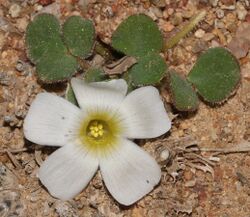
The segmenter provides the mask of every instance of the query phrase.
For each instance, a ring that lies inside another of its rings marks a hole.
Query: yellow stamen
[[[94,133],[93,136],[96,138],[99,136],[98,133]]]
[[[97,121],[93,121],[89,127],[89,132],[91,136],[95,138],[102,137],[104,134],[104,128],[102,124]]]

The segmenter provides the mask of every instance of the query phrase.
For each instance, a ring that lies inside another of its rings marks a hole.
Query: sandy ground
[[[191,33],[176,46],[163,54],[169,65],[184,75],[191,69],[198,55],[209,47],[220,46],[227,46],[234,37],[237,29],[241,24],[250,22],[250,10],[249,1],[219,0],[210,0],[148,1],[144,0],[130,1],[123,0],[113,1],[89,1],[89,6],[82,0],[66,0],[53,3],[49,0],[15,0],[0,0],[0,216],[12,217],[55,216],[66,217],[75,216],[110,217],[114,216],[149,217],[202,216],[213,217],[250,217],[250,153],[237,153],[243,143],[249,143],[250,127],[250,54],[246,54],[240,60],[242,71],[242,81],[237,91],[227,102],[213,107],[201,101],[198,111],[190,114],[180,113],[173,121],[173,126],[170,132],[158,139],[136,141],[144,148],[153,155],[162,167],[162,176],[161,183],[149,194],[137,203],[129,207],[122,207],[114,201],[105,188],[99,172],[84,191],[71,201],[63,202],[50,196],[46,190],[37,179],[36,174],[42,161],[56,149],[32,144],[24,139],[22,127],[23,121],[29,107],[36,94],[44,90],[64,95],[66,84],[53,86],[40,84],[35,74],[35,68],[29,61],[25,53],[24,38],[26,26],[34,15],[39,12],[51,12],[55,14],[62,20],[71,15],[81,15],[94,21],[99,39],[106,43],[110,43],[111,35],[121,21],[133,13],[145,13],[154,19],[166,39],[172,35],[198,11],[204,9],[208,12],[204,21]],[[163,79],[160,89],[169,113],[177,114],[170,103],[169,96]],[[226,150],[235,147],[235,153],[197,151],[189,144],[196,144],[200,149],[211,148]],[[170,151],[170,158],[164,160],[162,152]]]

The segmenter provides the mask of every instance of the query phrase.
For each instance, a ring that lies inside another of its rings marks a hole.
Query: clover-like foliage
[[[73,16],[68,18],[65,22],[63,26],[63,37],[64,41],[72,55],[77,56],[81,58],[86,58],[90,55],[91,55],[95,37],[95,30],[93,25],[91,21],[89,20],[82,19],[81,17],[77,16]]]
[[[63,81],[69,79],[77,70],[79,66],[77,58],[71,55],[85,57],[90,55],[94,40],[94,33],[92,23],[84,20],[80,17],[76,17],[70,18],[66,21],[64,30],[65,36],[61,36],[61,31],[60,24],[56,17],[50,14],[41,14],[36,16],[32,22],[28,24],[25,40],[26,43],[28,56],[33,63],[37,66],[36,70],[38,76],[41,81],[48,83]],[[80,32],[78,39],[76,36],[76,32]],[[68,48],[73,53],[69,54]],[[78,49],[75,48],[76,44],[78,44]],[[64,37],[66,44],[66,46],[63,40]],[[80,27],[79,31],[75,30]],[[81,54],[78,50],[82,50]]]
[[[192,69],[189,74],[187,78],[196,88],[199,94],[207,101],[213,103],[219,103],[225,101],[234,91],[238,85],[240,80],[240,68],[238,62],[234,56],[230,52],[224,48],[210,48],[200,56]]]
[[[117,29],[114,33],[112,37],[112,47],[121,52],[129,56],[140,57],[152,52],[161,52],[163,45],[163,38],[155,22],[149,17],[140,13],[139,15],[133,15],[129,17],[120,24]]]
[[[150,53],[142,57],[140,57],[135,65],[129,69],[128,74],[133,84],[136,86],[146,85],[155,84],[159,82],[165,74],[167,69],[167,65],[163,59],[159,54],[155,53]]]
[[[171,96],[172,101],[177,110],[182,111],[193,111],[197,109],[198,107],[199,102],[198,97],[196,93],[193,89],[191,85],[186,79],[182,78],[177,73],[173,71],[169,71],[168,74],[169,89]]]
[[[127,80],[135,86],[149,85],[158,83],[162,78],[165,74],[167,67],[166,63],[159,54],[163,47],[163,38],[160,31],[157,26],[155,22],[149,17],[140,13],[139,15],[133,15],[129,17],[120,24],[117,29],[114,33],[112,37],[112,45],[114,49],[127,55],[128,56],[132,56],[137,59],[137,63],[128,70],[128,75],[124,76],[130,79]]]

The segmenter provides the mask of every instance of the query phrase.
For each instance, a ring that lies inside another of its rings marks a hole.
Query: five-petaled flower
[[[106,186],[111,195],[120,203],[125,205],[129,205],[135,202],[151,191],[159,181],[161,176],[161,172],[157,163],[149,154],[139,147],[129,139],[137,139],[158,137],[168,131],[171,126],[171,122],[165,110],[157,89],[151,86],[138,88],[127,95],[127,85],[125,81],[121,79],[104,82],[86,83],[82,80],[73,78],[71,84],[80,108],[74,105],[62,98],[49,93],[40,93],[33,102],[25,119],[24,124],[24,134],[27,139],[37,144],[51,146],[62,146],[47,158],[41,166],[38,175],[41,181],[52,195],[63,200],[71,199],[85,188],[99,167]]]

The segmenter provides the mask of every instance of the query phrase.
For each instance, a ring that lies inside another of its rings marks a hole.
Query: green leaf
[[[163,38],[155,22],[149,17],[140,13],[139,15],[132,15],[122,22],[114,33],[112,37],[112,47],[121,52],[129,56],[142,57],[147,54],[154,52],[161,52],[163,45]]]
[[[72,55],[83,58],[85,58],[91,55],[92,49],[94,44],[95,34],[95,30],[93,24],[90,20],[86,20],[82,18],[79,16],[72,16],[67,19],[63,26],[63,35],[64,41],[65,43]]]
[[[167,68],[167,66],[165,62],[162,57],[158,54],[154,53],[149,53],[149,54],[145,56],[138,59],[138,63],[137,63],[130,68],[128,72],[128,75],[133,84],[137,86],[144,85],[152,85],[158,83],[164,76],[166,72]]]
[[[41,59],[43,55],[47,55],[49,51],[54,49],[55,45],[58,41],[61,42],[60,31],[60,25],[58,21],[53,15],[49,14],[39,14],[41,15],[37,15],[34,19],[27,27],[25,38],[26,45],[28,49],[28,55],[30,59],[33,63],[37,63]]]
[[[95,82],[102,81],[107,79],[107,77],[103,71],[102,69],[96,68],[90,68],[89,70],[85,72],[85,75],[84,80],[87,82]]]
[[[59,52],[55,52],[55,53],[50,52],[48,56],[45,56],[37,63],[36,70],[40,80],[47,83],[51,83],[61,81],[67,80],[69,78],[75,73],[76,73],[78,66],[77,60],[72,56],[68,54],[67,54],[65,50],[63,53]]]
[[[223,101],[229,97],[236,88],[240,80],[240,68],[238,62],[234,56],[227,50],[223,48],[210,48],[204,53],[200,56],[188,76],[188,80],[193,83],[197,90],[200,95],[207,101],[213,103],[218,103]]]
[[[197,109],[198,107],[199,102],[198,97],[196,93],[193,89],[191,85],[185,79],[181,78],[178,74],[173,71],[171,71],[168,73],[169,83],[169,88],[171,95],[171,96],[173,103],[177,110],[182,111],[193,111]]]
[[[78,68],[78,64],[76,58],[68,54],[68,51],[62,40],[60,33],[60,26],[58,21],[53,15],[47,14],[40,14],[35,17],[33,21],[29,24],[27,28],[26,39],[26,43],[28,50],[28,55],[31,60],[36,64],[36,68],[38,76],[41,81],[49,83],[54,82],[63,81],[69,78],[76,72]]]
[[[65,98],[70,102],[77,106],[78,106],[78,103],[72,88],[71,84],[68,84],[66,91]]]

